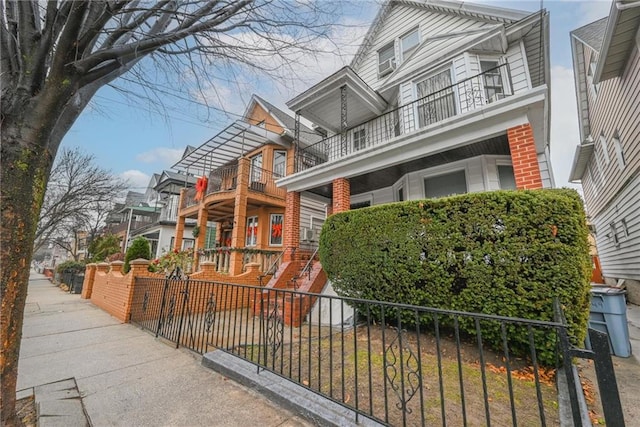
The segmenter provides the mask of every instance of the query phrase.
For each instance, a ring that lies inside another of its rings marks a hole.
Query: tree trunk
[[[15,409],[19,353],[22,333],[23,316],[26,300],[31,258],[36,227],[52,161],[52,155],[43,148],[44,144],[34,141],[25,141],[20,137],[24,129],[14,121],[5,117],[2,129],[0,175],[2,184],[0,190],[1,214],[0,237],[0,283],[1,297],[0,318],[1,322],[0,331],[1,340],[0,373],[2,380],[0,388],[0,424],[4,426],[20,425]],[[19,120],[23,123],[37,123],[37,118]]]

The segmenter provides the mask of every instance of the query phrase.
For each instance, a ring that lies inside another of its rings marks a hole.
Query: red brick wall
[[[516,186],[519,189],[538,189],[543,187],[531,124],[527,124],[518,126],[508,129],[507,133],[514,171]]]
[[[350,210],[350,184],[348,179],[344,178],[340,178],[333,180],[333,192],[332,213],[335,214],[336,213]]]
[[[283,257],[283,261],[292,261],[292,253],[290,248],[299,248],[300,230],[300,192],[286,192],[286,202],[284,222],[284,226],[283,247],[286,252]]]

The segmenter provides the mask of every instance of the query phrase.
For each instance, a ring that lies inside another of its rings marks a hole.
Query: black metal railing
[[[206,194],[211,194],[224,191],[234,191],[237,185],[238,171],[238,164],[233,164],[216,169],[210,172],[208,180],[207,190]]]
[[[268,370],[351,410],[358,414],[391,425],[559,425],[556,375],[569,375],[570,369],[559,369],[561,363],[583,354],[569,343],[567,326],[561,321],[540,321],[430,308],[261,287],[190,280],[136,278],[133,300],[131,321],[154,333],[199,353],[218,349],[242,358],[258,366],[258,370]]]
[[[439,90],[433,92],[417,100],[394,109],[375,118],[351,127],[345,132],[328,137],[315,144],[298,150],[296,161],[296,172],[302,171],[318,165],[345,157],[362,150],[385,144],[402,135],[411,133],[454,116],[467,113],[491,103],[499,101],[513,93],[508,64],[504,64]]]

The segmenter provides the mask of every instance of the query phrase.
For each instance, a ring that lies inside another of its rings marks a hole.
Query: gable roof
[[[608,16],[572,31],[571,34],[593,50],[599,52],[601,48],[608,20]]]
[[[509,24],[513,23],[530,15],[530,12],[527,12],[491,6],[451,0],[424,0],[420,1],[412,0],[386,0],[374,19],[359,48],[352,60],[350,66],[356,69],[368,49],[373,43],[377,34],[393,6],[402,4],[415,7],[442,13],[451,14],[463,17],[476,19],[482,21]]]
[[[275,106],[256,94],[253,94],[245,112],[244,117],[247,117],[256,102],[270,115],[275,119],[280,126],[290,133],[291,136],[294,136],[295,128],[295,119],[289,114]],[[300,138],[310,144],[319,142],[323,137],[300,121]]]

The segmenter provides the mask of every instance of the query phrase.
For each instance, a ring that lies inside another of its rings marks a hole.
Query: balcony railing
[[[212,171],[209,174],[207,191],[206,194],[210,194],[227,191],[234,191],[237,185],[238,169],[238,164],[227,166],[225,166]]]
[[[256,263],[260,264],[259,271],[264,272],[275,265],[276,270],[279,265],[278,260],[282,252],[281,251],[257,250],[250,248],[241,248],[217,247],[200,251],[199,256],[199,263],[206,261],[215,263],[215,271],[222,273],[228,273],[229,271],[232,252],[243,252],[243,271],[247,263]]]
[[[399,136],[411,133],[454,116],[464,114],[500,100],[513,93],[510,83],[508,64],[504,64],[432,93],[408,104],[399,107],[370,120],[350,128],[345,132],[328,137],[315,144],[299,150],[296,159],[296,171],[302,171],[327,162],[346,157],[359,151],[388,143]]]
[[[281,198],[285,198],[286,194],[286,190],[284,188],[280,188],[275,185],[275,180],[281,178],[281,176],[265,169],[252,167],[249,176],[249,190],[252,191],[262,193]]]

